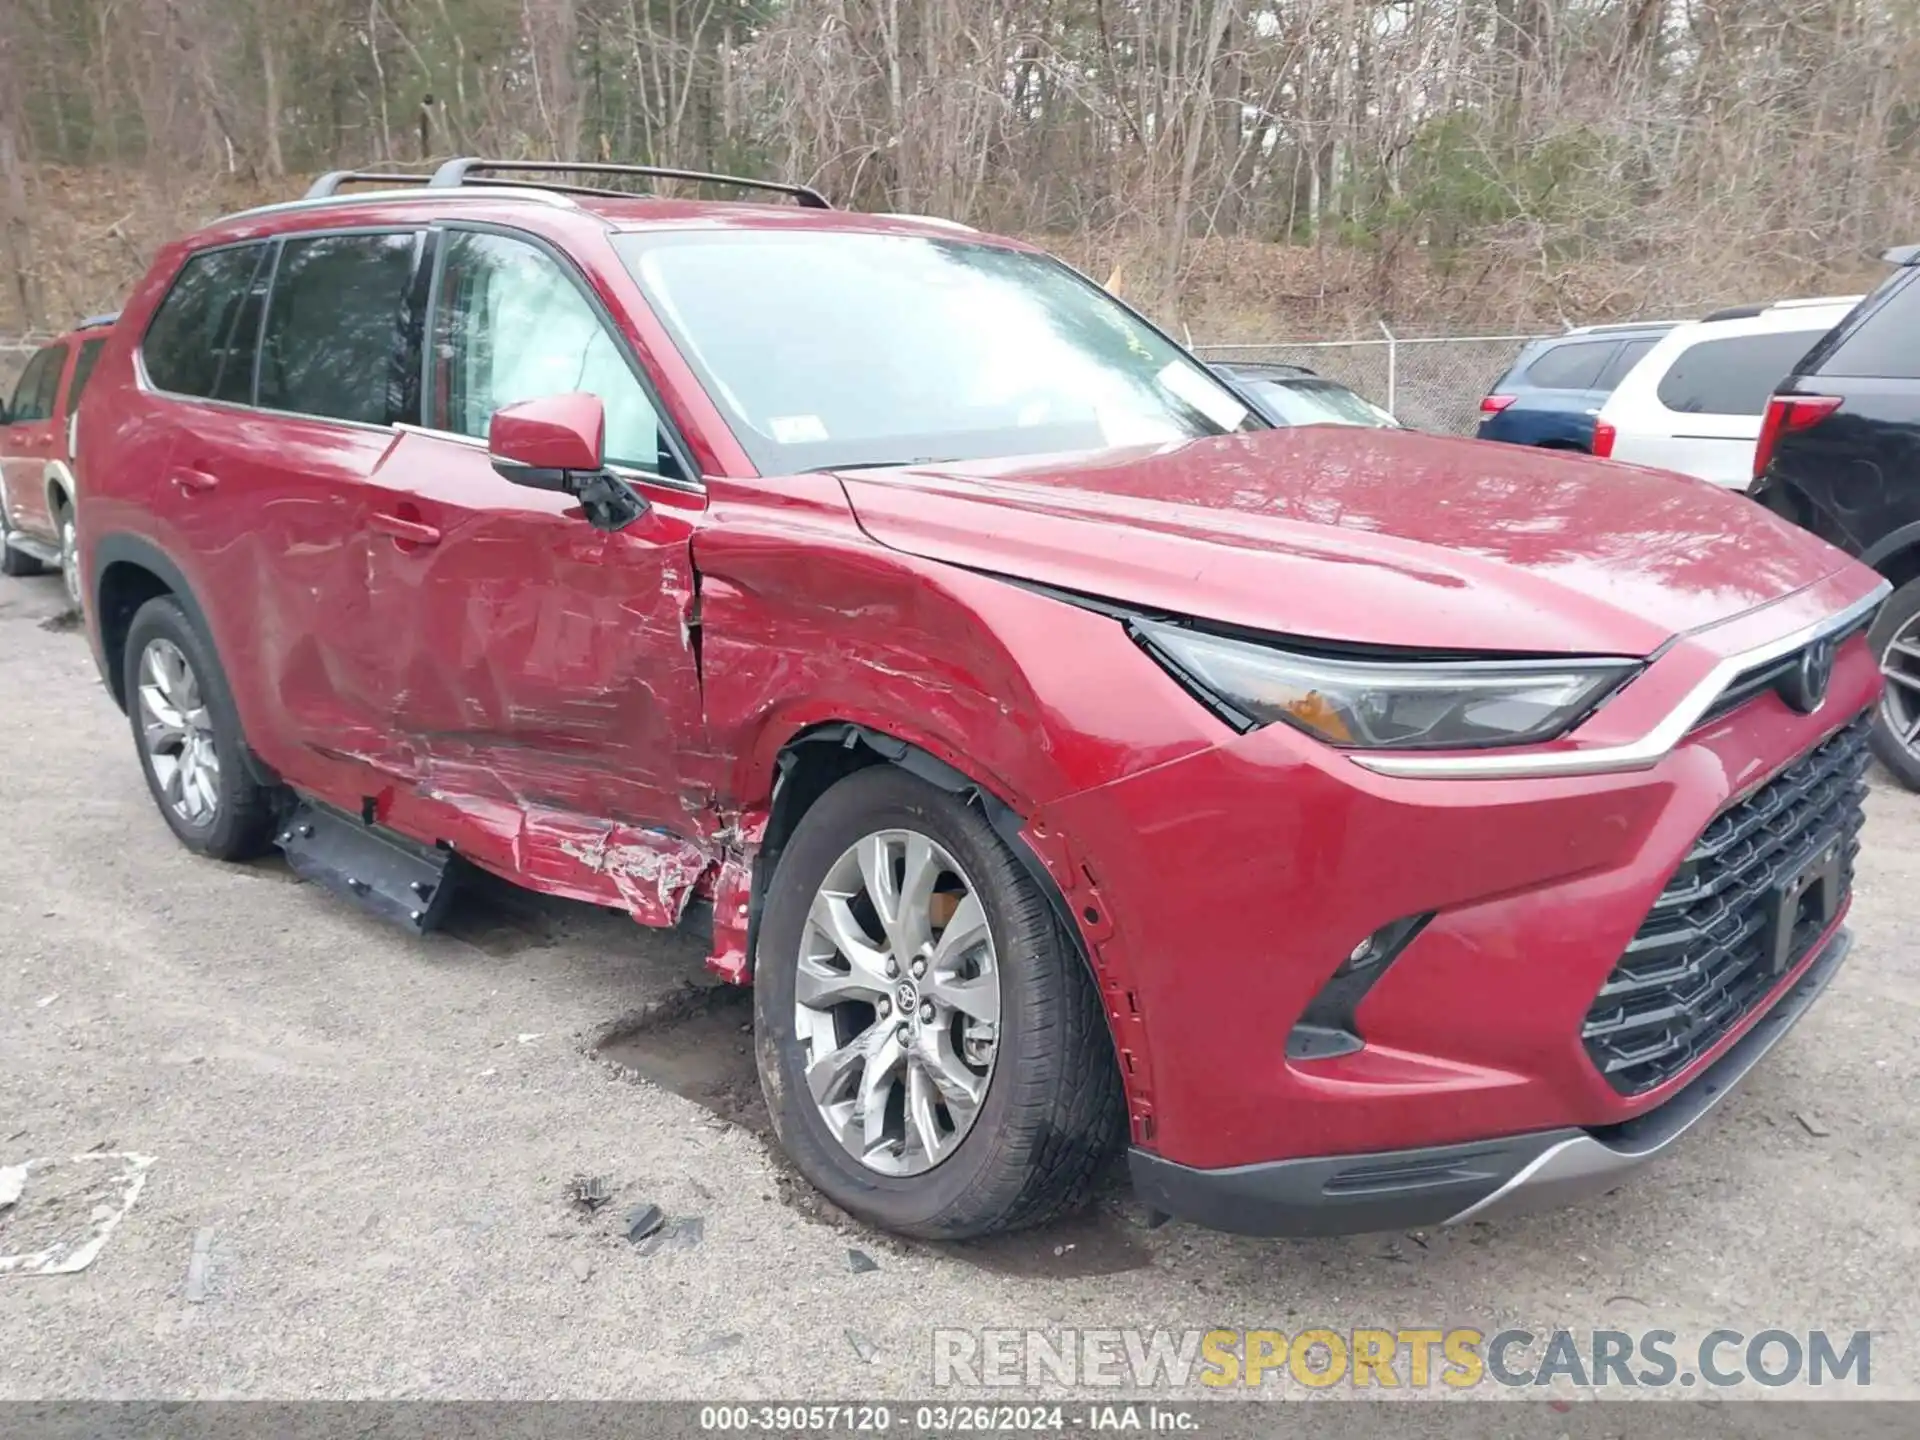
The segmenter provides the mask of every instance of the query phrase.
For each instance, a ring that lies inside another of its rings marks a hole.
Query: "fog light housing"
[[[1285,1051],[1289,1060],[1325,1059],[1359,1050],[1365,1044],[1358,1034],[1354,1014],[1361,1000],[1433,916],[1431,912],[1392,921],[1361,940],[1350,950],[1289,1032]]]

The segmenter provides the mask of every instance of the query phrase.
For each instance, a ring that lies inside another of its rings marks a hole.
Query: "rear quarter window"
[[[1618,352],[1609,362],[1601,374],[1595,387],[1610,392],[1617,387],[1625,377],[1652,349],[1657,342],[1655,338],[1628,340],[1622,344]]]
[[[1526,369],[1526,383],[1540,388],[1582,390],[1593,388],[1606,365],[1619,346],[1613,339],[1569,343],[1553,348],[1534,360]]]
[[[67,351],[63,345],[53,345],[44,348],[35,354],[17,383],[9,408],[9,423],[21,423],[42,420],[51,416],[60,375],[63,370]]]
[[[1777,385],[1824,334],[1825,330],[1800,330],[1697,341],[1680,352],[1657,385],[1658,400],[1667,409],[1678,413],[1760,416]]]
[[[203,252],[188,259],[149,325],[141,349],[147,376],[156,388],[179,395],[206,398],[222,394],[222,371],[227,365],[235,318],[241,313],[266,245],[245,245]],[[242,348],[250,358],[252,348],[250,338]]]
[[[1920,283],[1920,269],[1905,267],[1890,278],[1859,309],[1860,318],[1849,331],[1846,321],[1838,329],[1836,342],[1817,368],[1821,375],[1858,378],[1920,379]]]
[[[80,348],[68,389],[66,408],[69,414],[76,409],[97,362],[105,343],[105,337],[84,342]]]

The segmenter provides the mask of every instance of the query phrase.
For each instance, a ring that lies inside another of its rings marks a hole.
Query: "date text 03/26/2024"
[[[944,1435],[959,1433],[985,1434],[1136,1431],[1173,1434],[1197,1432],[1202,1426],[1196,1407],[1150,1403],[1122,1403],[1090,1405],[962,1403],[893,1406],[884,1404],[748,1405],[707,1405],[699,1410],[699,1429],[716,1433],[888,1433]]]

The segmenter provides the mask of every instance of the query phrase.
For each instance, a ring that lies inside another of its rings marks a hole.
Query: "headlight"
[[[1359,660],[1309,655],[1154,621],[1133,620],[1130,629],[1142,646],[1176,676],[1245,727],[1281,721],[1333,745],[1361,748],[1450,749],[1528,744],[1552,739],[1578,723],[1640,668],[1639,662],[1611,659],[1492,661]]]

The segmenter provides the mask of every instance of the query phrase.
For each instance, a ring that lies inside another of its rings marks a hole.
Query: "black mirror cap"
[[[492,468],[504,479],[518,485],[557,493],[570,494],[577,493],[578,483],[575,473],[567,470],[536,467],[493,456],[491,460]]]

